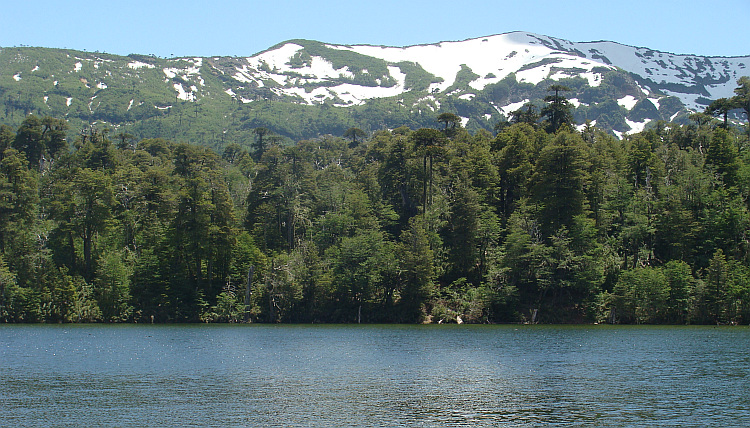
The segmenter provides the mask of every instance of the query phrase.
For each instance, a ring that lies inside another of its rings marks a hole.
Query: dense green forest
[[[327,136],[283,146],[266,128],[255,128],[253,141],[228,142],[219,153],[205,147],[159,139],[142,139],[90,127],[68,144],[65,120],[28,115],[19,128],[0,126],[0,320],[7,322],[236,322],[248,319],[253,322],[472,322],[750,323],[750,144],[747,130],[726,121],[726,111],[738,109],[747,117],[750,106],[750,79],[742,78],[733,98],[718,100],[684,126],[662,122],[648,130],[620,140],[590,125],[574,130],[564,87],[553,84],[543,106],[526,105],[496,127],[496,135],[481,130],[472,135],[460,126],[460,117],[446,111],[435,118],[435,128],[380,130],[371,135],[352,127],[341,137]]]

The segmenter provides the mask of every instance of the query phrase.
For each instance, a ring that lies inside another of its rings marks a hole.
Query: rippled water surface
[[[57,426],[264,427],[298,427],[591,426],[750,426],[750,327],[473,326],[216,326],[190,325],[162,326],[110,325],[16,326],[4,325],[0,327],[0,426],[15,427]]]

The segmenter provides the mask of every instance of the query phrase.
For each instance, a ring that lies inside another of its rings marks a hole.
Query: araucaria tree
[[[423,212],[426,212],[428,201],[428,185],[431,190],[432,185],[433,159],[435,156],[440,154],[442,144],[444,137],[439,131],[431,128],[421,128],[413,133],[411,138],[417,150],[421,155],[423,159],[423,169],[422,173],[423,181]],[[429,170],[428,167],[428,158],[429,160]]]
[[[541,116],[548,121],[547,130],[551,133],[557,132],[562,126],[572,124],[573,120],[571,111],[572,107],[571,103],[559,92],[566,92],[572,90],[568,87],[563,85],[555,84],[548,87],[548,92],[554,92],[554,95],[548,95],[543,99],[548,104],[541,109]]]

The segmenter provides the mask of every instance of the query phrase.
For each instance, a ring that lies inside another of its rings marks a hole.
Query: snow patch
[[[72,103],[73,98],[71,97],[67,97],[66,100],[66,106],[68,106],[69,107]]]
[[[242,71],[238,70],[232,77],[236,80],[243,83],[249,83],[256,82],[255,78],[249,77],[247,73],[243,73]]]
[[[470,118],[466,117],[461,117],[461,123],[462,127],[466,127],[467,123],[469,122]]]
[[[103,82],[99,82],[96,86],[98,87],[96,88],[103,89],[107,89],[108,86],[104,83]]]
[[[582,124],[575,125],[575,129],[579,132],[583,132],[584,131],[586,127],[586,123]],[[590,122],[590,126],[593,127],[596,125],[596,120],[594,120]]]
[[[344,103],[340,105],[362,105],[367,99],[388,97],[398,95],[403,92],[402,88],[397,85],[391,88],[362,86],[347,83],[336,86],[316,88],[310,92],[306,92],[303,88],[285,88],[284,93],[298,96],[303,99],[309,104],[318,103],[328,98],[340,98]]]
[[[617,100],[618,104],[628,110],[632,110],[632,109],[638,101],[636,98],[630,95],[626,95],[626,96],[622,98]]]
[[[177,91],[177,99],[183,100],[186,101],[195,101],[196,97],[194,93],[185,91],[184,87],[179,83],[174,83],[173,87],[174,87],[175,91]]]
[[[457,98],[464,100],[470,100],[472,99],[477,95],[473,94],[464,94],[460,96]]]
[[[199,74],[202,65],[202,58],[194,58],[188,61],[191,65],[183,69],[174,67],[169,67],[162,70],[168,79],[173,79],[179,76],[183,80],[187,82],[191,80],[192,76],[196,76],[202,86],[205,84]]]
[[[587,72],[579,75],[579,76],[588,80],[588,84],[592,87],[596,87],[600,86],[603,80],[601,73]]]
[[[626,119],[626,123],[628,124],[631,129],[630,131],[626,132],[626,134],[639,133],[643,131],[648,123],[651,122],[651,119],[645,119],[644,122],[636,122]]]
[[[139,61],[133,61],[129,63],[128,62],[127,66],[132,69],[136,70],[142,68],[147,68],[151,69],[155,68],[155,65]]]
[[[354,73],[350,71],[348,67],[344,67],[340,69],[334,69],[333,64],[325,59],[315,56],[317,57],[312,57],[311,66],[299,69],[295,69],[303,74],[307,73],[319,78],[347,78],[352,79],[355,77]]]
[[[167,78],[172,79],[176,77],[179,70],[172,68],[164,68],[163,71]]]
[[[74,71],[77,72],[81,71],[82,67],[82,63],[79,61],[80,62],[76,62],[74,67]]]
[[[513,112],[516,111],[522,107],[531,100],[527,99],[526,99],[525,100],[518,102],[509,104],[503,107],[499,107],[498,110],[505,115],[508,116]]]

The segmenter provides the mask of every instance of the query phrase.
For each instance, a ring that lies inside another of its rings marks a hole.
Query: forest
[[[621,140],[591,124],[575,128],[563,85],[552,85],[543,105],[525,105],[490,131],[467,132],[456,113],[436,113],[434,128],[380,130],[369,135],[359,128],[285,145],[267,128],[255,128],[252,141],[227,141],[221,150],[158,138],[136,140],[132,135],[90,126],[70,138],[66,120],[28,115],[17,129],[0,125],[0,322],[51,322],[476,323],[608,323],[733,324],[750,322],[750,125],[728,120],[728,112],[750,115],[750,78],[742,77],[733,97],[714,101],[704,113],[693,113],[689,125],[661,122]]]

